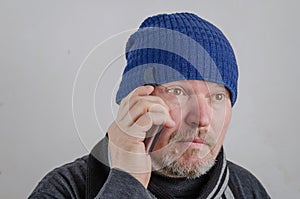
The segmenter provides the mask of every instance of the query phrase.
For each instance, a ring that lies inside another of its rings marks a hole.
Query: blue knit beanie
[[[172,14],[162,14],[147,18],[135,33],[131,35],[126,44],[126,56],[127,64],[123,73],[122,78],[116,98],[117,104],[133,90],[138,87],[149,84],[157,85],[180,80],[203,80],[218,83],[223,85],[231,92],[231,105],[233,106],[237,97],[238,68],[233,50],[229,42],[220,30],[212,24],[192,13],[176,13]]]

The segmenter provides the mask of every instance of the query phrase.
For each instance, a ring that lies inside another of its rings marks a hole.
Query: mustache
[[[203,142],[204,143],[210,146],[214,146],[216,143],[216,139],[210,134],[209,134],[207,130],[201,130],[197,128],[190,128],[192,129],[183,130],[179,130],[171,136],[169,143],[173,143],[182,141],[191,142],[196,138],[202,140]]]

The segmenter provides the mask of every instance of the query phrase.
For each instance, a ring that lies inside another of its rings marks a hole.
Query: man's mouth
[[[192,140],[193,143],[206,144],[206,143],[203,139],[199,138],[196,138]]]
[[[194,144],[207,144],[205,140],[201,138],[194,138],[190,139],[184,139],[177,142],[181,143]]]

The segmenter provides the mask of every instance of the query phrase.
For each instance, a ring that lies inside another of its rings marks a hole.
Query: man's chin
[[[210,149],[207,145],[203,145],[202,147],[201,145],[201,149],[191,146],[183,153],[179,159],[180,161],[182,158],[182,161],[201,162],[203,162],[212,157],[212,154]]]
[[[187,150],[180,158],[173,160],[175,159],[171,155],[167,155],[167,156],[163,158],[162,167],[157,171],[160,173],[167,176],[174,177],[179,177],[196,178],[206,173],[212,168],[215,163],[215,158],[211,155],[207,155],[204,157],[199,156],[199,150],[196,154],[195,150]]]
[[[186,164],[188,163],[193,164],[197,164],[205,162],[208,157],[204,158],[206,157],[201,157],[194,155],[185,155],[183,156],[179,159],[177,161],[182,164]]]

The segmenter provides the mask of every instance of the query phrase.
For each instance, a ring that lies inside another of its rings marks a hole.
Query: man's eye
[[[211,97],[213,97],[213,100],[220,101],[224,100],[225,98],[225,94],[221,93],[216,93],[218,94],[215,94]]]
[[[183,95],[184,93],[183,89],[179,88],[171,88],[167,89],[167,92],[174,95],[178,96],[179,95]]]

